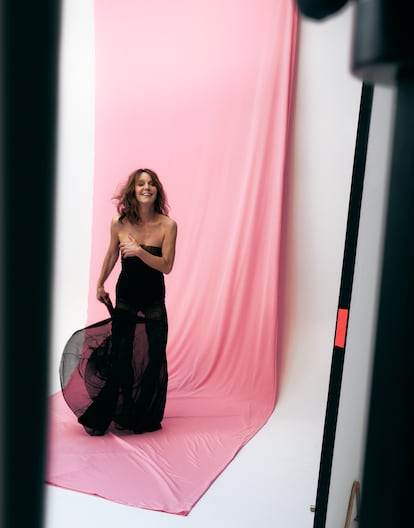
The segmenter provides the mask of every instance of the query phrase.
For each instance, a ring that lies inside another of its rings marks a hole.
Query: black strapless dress
[[[60,382],[65,400],[87,432],[92,435],[103,435],[113,421],[118,428],[127,429],[139,433],[160,429],[165,407],[168,378],[166,352],[168,325],[164,299],[165,295],[164,277],[162,273],[150,267],[137,257],[122,259],[122,269],[116,285],[116,301],[115,308],[107,304],[111,317],[93,324],[74,333],[68,341],[63,352],[60,365]],[[145,250],[161,257],[161,247],[141,245]]]

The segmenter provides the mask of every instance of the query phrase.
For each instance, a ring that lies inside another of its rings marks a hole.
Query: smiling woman
[[[118,214],[112,217],[109,246],[104,258],[97,286],[97,299],[107,305],[113,319],[92,325],[85,330],[75,333],[66,346],[61,365],[61,383],[65,399],[87,432],[93,436],[103,435],[113,422],[116,428],[141,433],[160,429],[165,407],[168,375],[167,370],[166,350],[168,327],[165,303],[165,287],[163,274],[171,271],[174,261],[177,227],[176,222],[167,216],[168,209],[166,196],[162,185],[156,173],[148,169],[140,169],[133,172],[117,197]],[[109,296],[104,287],[104,283],[114,268],[121,252],[122,269],[116,287],[116,304],[114,310]]]
[[[121,252],[123,257],[137,257],[142,259],[145,263],[163,273],[168,273],[172,270],[175,254],[175,246],[177,226],[175,222],[168,217],[168,205],[166,195],[161,182],[155,172],[149,169],[139,169],[131,174],[125,186],[117,197],[118,203],[117,207],[119,215],[113,218],[113,224],[115,231],[115,245],[119,239]],[[148,255],[148,252],[143,249],[140,244],[162,247],[162,256],[154,258]],[[100,278],[97,287],[101,287]]]

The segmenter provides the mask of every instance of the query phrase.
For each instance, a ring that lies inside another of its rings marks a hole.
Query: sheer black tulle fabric
[[[164,281],[162,273],[150,268],[138,258],[122,259],[122,270],[116,286],[117,296],[115,308],[108,302],[110,317],[75,332],[67,342],[62,355],[60,366],[60,382],[65,400],[87,432],[92,435],[103,435],[113,422],[116,427],[139,433],[160,429],[165,407],[168,378],[166,351],[168,329],[167,316],[164,301]],[[142,246],[153,254],[160,254],[160,247]]]

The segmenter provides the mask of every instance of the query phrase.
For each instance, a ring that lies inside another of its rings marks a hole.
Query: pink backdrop
[[[169,368],[169,389],[163,430],[151,435],[123,438],[135,455],[128,479],[124,468],[105,485],[95,460],[101,460],[103,475],[111,458],[102,458],[103,446],[111,443],[111,435],[102,439],[85,438],[56,398],[51,413],[59,424],[54,432],[72,444],[80,437],[88,453],[88,473],[81,463],[77,477],[73,472],[79,452],[70,459],[71,471],[65,472],[60,446],[51,451],[49,482],[142,507],[186,514],[235,454],[264,424],[274,409],[277,389],[278,265],[283,183],[296,34],[296,13],[293,0],[151,0],[100,0],[95,3],[96,60],[96,139],[90,300],[88,323],[107,317],[106,309],[95,300],[95,286],[109,238],[109,221],[115,211],[111,198],[131,171],[142,166],[154,169],[163,181],[171,207],[171,215],[178,223],[177,255],[173,272],[165,278],[170,331],[167,352]],[[107,284],[113,298],[118,268]],[[145,441],[144,457],[138,454]],[[152,461],[148,470],[148,449]],[[146,473],[142,483],[138,474]]]

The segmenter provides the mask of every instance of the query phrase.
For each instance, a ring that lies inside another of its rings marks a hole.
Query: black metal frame
[[[43,0],[39,2],[3,0],[0,5],[1,121],[1,184],[0,193],[1,283],[0,332],[1,348],[0,360],[1,422],[1,484],[0,525],[6,528],[25,527],[38,528],[42,527],[43,507],[44,471],[46,456],[46,438],[50,300],[52,268],[52,243],[54,212],[55,164],[55,128],[60,15],[60,2],[56,0]]]
[[[375,344],[361,496],[360,528],[405,527],[410,515],[412,476],[414,468],[411,427],[414,416],[414,392],[412,388],[412,376],[414,364],[411,341],[414,315],[414,41],[411,28],[410,3],[405,0],[365,0],[355,3],[354,28],[351,67],[352,73],[366,83],[394,85],[397,96],[388,197],[384,230],[385,238],[382,259],[378,312],[375,331]],[[327,407],[321,465],[314,527],[321,528],[325,526],[327,500],[340,390],[341,359],[336,360],[334,350],[333,369]],[[297,0],[298,8],[304,16],[319,19],[332,15],[347,3],[340,0]]]

